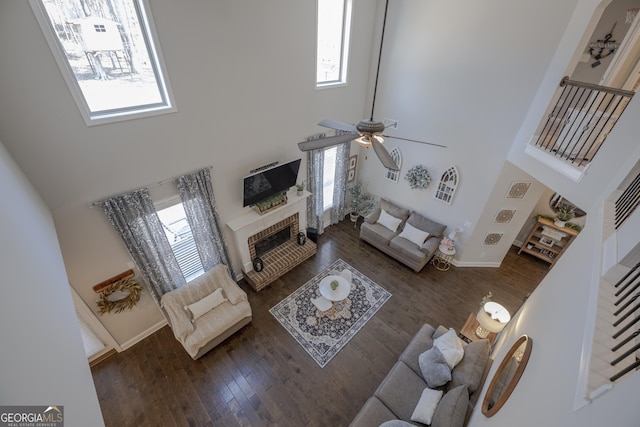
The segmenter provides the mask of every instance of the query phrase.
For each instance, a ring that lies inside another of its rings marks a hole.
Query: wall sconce
[[[510,314],[504,307],[497,303],[490,301],[484,304],[477,313],[476,320],[478,321],[479,325],[475,332],[476,335],[480,338],[487,338],[490,332],[497,333],[501,331],[511,319]]]

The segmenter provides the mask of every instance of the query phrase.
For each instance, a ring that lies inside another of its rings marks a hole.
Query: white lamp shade
[[[504,307],[497,303],[493,302],[487,302],[477,313],[476,319],[482,328],[491,332],[496,333],[500,332],[510,320],[510,314]]]

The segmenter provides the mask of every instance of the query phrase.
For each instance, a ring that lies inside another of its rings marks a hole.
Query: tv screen
[[[251,206],[277,195],[287,191],[296,184],[301,158],[288,163],[271,168],[243,178],[244,189],[243,196],[243,207]]]

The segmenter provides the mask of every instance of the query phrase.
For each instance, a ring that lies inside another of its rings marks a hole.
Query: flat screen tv
[[[301,158],[285,164],[278,165],[243,178],[243,207],[251,206],[277,195],[286,192],[296,184]]]

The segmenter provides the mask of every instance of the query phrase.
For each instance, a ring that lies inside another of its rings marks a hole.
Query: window
[[[187,220],[183,205],[177,198],[172,198],[156,204],[157,212],[159,218],[162,224],[168,240],[185,279],[188,282],[203,274],[204,270],[195,242],[191,229]]]
[[[57,62],[87,125],[91,125],[129,119],[175,111],[165,70],[163,69],[160,51],[154,44],[155,32],[146,0],[96,0],[89,2],[78,2],[74,0],[29,0]]]
[[[324,150],[323,173],[323,210],[329,210],[333,205],[333,200],[335,176],[336,162],[337,146],[333,146]]]
[[[329,86],[346,83],[348,51],[351,20],[352,0],[317,0],[317,32],[316,87]]]

